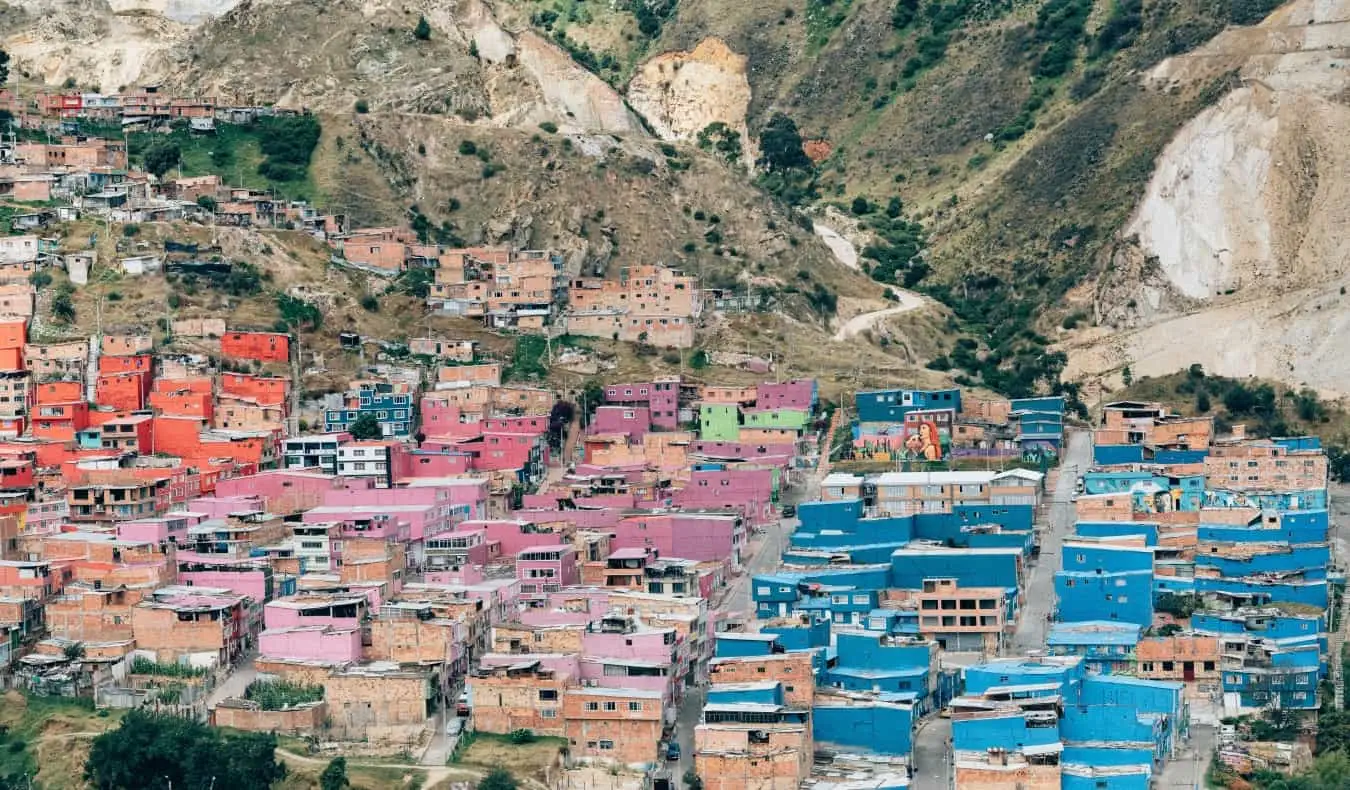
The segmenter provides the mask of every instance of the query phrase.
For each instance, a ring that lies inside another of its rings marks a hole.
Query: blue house
[[[941,701],[936,698],[936,660],[938,649],[935,642],[892,636],[872,631],[856,630],[836,633],[836,662],[822,673],[819,686],[857,692],[873,692],[895,695],[894,699],[912,702],[920,715],[941,705]]]
[[[362,383],[359,388],[346,394],[342,407],[325,409],[325,431],[329,433],[346,432],[362,415],[372,415],[380,425],[384,437],[407,437],[412,434],[413,422],[412,394],[405,391],[397,392],[394,384],[378,382],[374,383]]]
[[[1120,673],[1130,669],[1134,652],[1143,630],[1138,624],[1108,621],[1083,621],[1054,624],[1048,636],[1047,646],[1051,655],[1067,655],[1080,656],[1091,670],[1104,674]]]
[[[1063,547],[1063,569],[1055,574],[1055,587],[1058,600],[1057,618],[1062,622],[1105,620],[1133,623],[1146,628],[1152,625],[1153,611],[1153,549],[1147,548],[1125,547],[1107,544],[1065,543]]]
[[[852,694],[825,691],[817,694],[811,713],[814,740],[819,745],[835,746],[844,749],[890,755],[908,755],[912,752],[913,730],[917,718],[913,704],[895,696]]]
[[[923,410],[950,409],[961,412],[961,393],[959,389],[936,390],[931,391],[895,389],[858,392],[855,396],[855,404],[859,421],[863,423],[881,422],[886,423],[902,423],[907,412]]]

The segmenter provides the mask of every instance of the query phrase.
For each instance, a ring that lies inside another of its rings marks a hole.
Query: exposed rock
[[[741,135],[743,161],[753,161],[755,156],[746,125],[746,115],[751,97],[746,57],[736,53],[718,38],[706,38],[691,51],[668,52],[651,58],[640,67],[631,80],[627,92],[628,101],[649,123],[658,136],[667,140],[694,140],[699,132],[712,123],[721,122]]]

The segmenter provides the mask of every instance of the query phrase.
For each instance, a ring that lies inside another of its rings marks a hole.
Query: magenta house
[[[635,514],[627,516],[609,530],[612,534],[611,551],[634,548],[655,549],[659,556],[681,558],[700,561],[717,561],[730,560],[733,568],[739,567],[741,554],[745,540],[743,519],[735,513],[654,512],[649,514]]]
[[[648,407],[630,406],[600,406],[596,410],[586,432],[592,435],[624,435],[635,441],[639,440],[652,429],[651,411]]]
[[[314,661],[328,663],[342,663],[359,661],[362,656],[361,629],[318,625],[308,625],[265,630],[258,636],[259,650],[262,657],[275,660],[298,661]]]
[[[487,543],[495,542],[499,544],[501,556],[517,556],[523,549],[538,545],[550,546],[562,543],[562,533],[538,532],[532,522],[521,520],[479,520],[463,522],[455,531],[485,530]]]
[[[818,393],[817,382],[813,379],[799,379],[778,383],[762,383],[757,386],[756,408],[760,410],[780,409],[802,410],[812,414],[818,404]]]
[[[761,444],[706,440],[694,440],[689,447],[691,455],[717,461],[751,461],[781,468],[789,467],[795,456],[795,447],[790,444]]]
[[[773,488],[775,471],[770,469],[736,468],[726,469],[694,470],[684,487],[674,493],[672,505],[688,509],[737,509],[756,525],[765,523],[774,516]]]
[[[370,602],[365,596],[352,594],[301,593],[272,601],[264,607],[264,624],[267,629],[275,629],[302,626],[326,626],[343,629],[360,627],[361,620]]]
[[[605,388],[605,403],[646,406],[650,410],[652,426],[661,430],[676,430],[678,426],[678,418],[680,383],[680,377],[664,377],[648,383],[610,385]]]
[[[251,559],[243,560],[222,555],[205,554],[183,551],[175,555],[178,571],[178,583],[195,587],[228,589],[233,594],[246,596],[259,603],[271,600],[274,591],[272,570],[266,559]]]
[[[576,550],[570,545],[555,544],[529,546],[516,553],[516,578],[520,581],[519,599],[532,605],[539,604],[546,600],[548,593],[555,592],[563,587],[579,583],[580,579]]]

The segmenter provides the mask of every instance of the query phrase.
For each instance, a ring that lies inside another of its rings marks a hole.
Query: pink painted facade
[[[688,509],[736,509],[755,525],[765,523],[774,517],[773,488],[774,470],[737,468],[731,469],[693,471],[684,487],[674,493],[672,505]]]
[[[528,546],[515,554],[516,577],[520,582],[520,600],[529,602],[543,601],[547,593],[563,586],[574,585],[580,581],[576,550],[571,545],[549,544]]]
[[[587,429],[588,433],[594,435],[624,435],[635,441],[640,441],[642,437],[652,429],[652,421],[651,410],[646,407],[622,405],[618,406],[602,406],[597,408]]]
[[[668,377],[646,383],[609,385],[605,387],[605,399],[607,403],[630,405],[643,405],[650,410],[650,424],[655,428],[663,430],[676,430],[678,426],[678,417],[680,382],[679,377]]]
[[[217,497],[249,496],[261,499],[263,509],[279,513],[293,513],[322,504],[330,492],[347,488],[366,488],[374,486],[374,480],[362,478],[344,478],[311,471],[271,470],[247,477],[219,481],[216,488]]]
[[[393,455],[393,477],[395,485],[411,479],[444,477],[471,473],[473,464],[473,456],[468,452],[424,449],[402,450]]]
[[[795,448],[789,444],[762,444],[701,440],[691,442],[690,453],[716,460],[726,460],[753,461],[783,468],[790,466],[795,455]]]
[[[228,589],[233,594],[246,596],[259,604],[269,600],[269,582],[271,575],[265,560],[239,560],[217,555],[205,555],[192,552],[179,552],[176,556],[179,583],[195,587]]]
[[[300,661],[319,661],[331,663],[358,662],[362,656],[362,643],[360,628],[338,628],[320,625],[309,625],[265,630],[259,636],[260,655],[267,658]]]
[[[340,595],[302,594],[285,597],[268,603],[264,608],[264,624],[267,629],[291,628],[301,626],[322,626],[343,629],[353,628],[358,629],[369,602],[367,597],[360,594]]]
[[[117,527],[117,537],[122,540],[126,540],[158,544],[163,544],[172,539],[176,542],[180,542],[186,537],[187,529],[205,520],[201,514],[193,513],[169,513],[162,517],[119,523]]]
[[[758,410],[775,409],[791,409],[812,412],[817,403],[817,390],[816,381],[812,379],[800,379],[779,383],[762,383],[758,385],[755,406]]]
[[[570,525],[578,529],[603,529],[614,526],[623,518],[623,510],[613,507],[606,507],[602,509],[561,509],[554,508],[528,508],[513,512],[517,517],[540,524],[556,525],[561,524]]]
[[[479,478],[447,479],[426,478],[414,481],[405,486],[383,489],[350,489],[330,491],[323,501],[323,508],[352,508],[363,511],[388,511],[390,507],[423,506],[443,512],[427,515],[421,528],[433,534],[448,530],[458,520],[466,515],[471,518],[485,514],[488,495],[488,480]],[[412,523],[412,539],[420,539],[426,533],[419,531],[418,523]],[[405,512],[400,512],[400,517],[405,517]]]
[[[659,556],[704,561],[730,559],[734,567],[738,567],[745,537],[741,519],[735,515],[672,512],[628,515],[612,528],[611,551],[636,548],[655,549]]]
[[[450,569],[435,571],[429,571],[423,575],[426,583],[432,585],[456,585],[463,586],[481,583],[484,577],[481,566],[465,564]]]
[[[530,522],[519,520],[478,520],[462,522],[456,529],[458,531],[485,530],[487,541],[499,543],[502,556],[515,556],[523,549],[534,546],[559,545],[563,543],[562,533],[538,532],[530,531],[535,526]]]
[[[464,414],[461,408],[442,398],[425,397],[421,398],[421,430],[427,437],[470,436],[479,432],[480,428],[478,421]]]

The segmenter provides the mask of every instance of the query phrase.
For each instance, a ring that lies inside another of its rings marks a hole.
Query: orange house
[[[149,382],[149,371],[100,374],[96,382],[96,401],[98,405],[121,410],[138,410],[144,408]]]
[[[6,348],[0,349],[0,370],[13,371],[20,371],[25,369],[23,354],[23,347],[18,348]]]
[[[180,387],[173,386],[187,380],[156,380],[154,388],[149,397],[149,405],[159,413],[173,416],[196,417],[208,420],[212,419],[214,412],[214,404],[212,395],[209,389],[205,392],[200,392],[186,386]]]
[[[285,404],[289,391],[289,380],[281,377],[271,377],[234,373],[224,373],[220,380],[222,393],[250,399],[264,405],[280,405]]]
[[[224,356],[268,362],[289,362],[289,335],[281,333],[255,332],[230,332],[221,337],[221,351]]]
[[[123,356],[100,356],[98,370],[100,374],[120,373],[125,372],[149,371],[153,369],[152,357],[147,354],[138,354]]]
[[[84,387],[82,383],[77,381],[58,381],[38,384],[35,388],[36,402],[39,405],[55,403],[66,403],[84,400]]]
[[[64,441],[73,441],[76,433],[89,425],[89,408],[87,403],[81,400],[64,403],[39,403],[35,410],[33,425],[33,434],[34,438]]]
[[[23,362],[23,349],[26,342],[26,321],[22,320],[0,321],[0,370],[21,370],[25,369]]]
[[[201,433],[206,424],[204,419],[182,416],[157,415],[153,419],[157,451],[186,458],[202,455]]]

